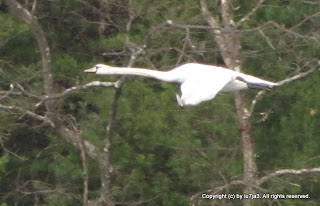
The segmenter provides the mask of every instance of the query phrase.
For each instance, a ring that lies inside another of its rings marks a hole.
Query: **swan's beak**
[[[92,68],[85,70],[84,71],[84,72],[89,73],[96,73],[97,72],[97,68],[96,67],[92,67]]]

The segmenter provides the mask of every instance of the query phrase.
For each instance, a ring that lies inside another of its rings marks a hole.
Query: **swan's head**
[[[93,67],[89,69],[83,71],[87,73],[95,74],[100,73],[98,72],[106,69],[111,68],[111,66],[106,65],[102,64],[98,64]]]

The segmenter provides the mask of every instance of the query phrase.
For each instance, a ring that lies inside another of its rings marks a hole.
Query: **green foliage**
[[[314,155],[316,155],[320,148],[318,146],[316,137],[320,135],[320,131],[317,125],[317,120],[319,108],[317,102],[319,98],[317,85],[313,83],[320,80],[318,76],[312,76],[307,80],[301,81],[296,83],[290,87],[285,87],[277,97],[269,97],[271,102],[273,98],[277,98],[279,105],[273,109],[274,111],[270,120],[265,123],[269,126],[258,129],[259,133],[258,136],[263,135],[260,133],[265,133],[269,137],[261,141],[261,145],[272,145],[273,149],[269,151],[279,160],[278,165],[288,164],[287,167],[299,166],[300,167],[310,167],[319,164],[319,157],[310,161],[307,160]],[[296,161],[281,162],[280,158],[277,158],[277,155],[284,157],[290,155],[290,159]],[[276,163],[275,159],[271,162]],[[269,156],[270,154],[262,156]]]
[[[190,205],[190,197],[196,193],[224,185],[233,180],[241,179],[243,174],[243,159],[232,94],[219,95],[212,101],[190,108],[177,107],[175,97],[177,86],[144,78],[130,78],[125,82],[119,102],[112,141],[111,160],[113,167],[111,182],[112,195],[119,204],[164,205]],[[132,1],[132,8],[128,7],[128,1],[89,1],[58,0],[54,1],[38,1],[35,12],[48,38],[52,54],[52,68],[57,92],[92,81],[116,81],[118,77],[100,77],[84,74],[83,70],[99,62],[121,66],[128,65],[133,44],[144,46],[144,53],[137,57],[135,66],[161,69],[167,69],[187,61],[214,64],[223,64],[219,50],[210,32],[206,30],[190,29],[188,36],[186,30],[163,25],[168,20],[187,25],[206,25],[200,14],[199,2],[190,0],[152,1],[146,0]],[[54,134],[52,129],[29,117],[16,113],[0,110],[0,141],[7,150],[0,151],[0,205],[79,205],[83,189],[83,171],[80,153],[75,147]],[[318,138],[320,134],[319,75],[315,74],[307,78],[289,84],[267,93],[258,101],[252,117],[258,165],[261,177],[265,172],[285,168],[301,168],[320,167]],[[318,32],[320,16],[311,16],[319,11],[319,5],[297,0],[288,1],[272,0],[265,4],[247,21],[242,24],[240,29],[254,29],[250,32],[239,33],[242,47],[242,67],[245,72],[275,81],[283,79],[316,66],[319,60]],[[11,14],[2,1],[0,19],[0,91],[8,91],[10,83],[19,83],[30,94],[43,95],[43,84],[40,53],[33,35],[28,26]],[[85,139],[102,150],[114,91],[110,88],[92,88],[66,96],[57,102],[57,111],[61,116],[61,123],[80,128]],[[286,176],[266,182],[263,187],[275,193],[292,194],[308,193],[312,198],[308,200],[278,200],[283,205],[320,204],[319,175],[303,175],[298,177]],[[0,99],[0,104],[20,106],[42,116],[46,112],[44,107],[34,107],[39,100],[21,95]],[[98,198],[101,186],[99,169],[94,159],[88,158],[89,199]],[[239,20],[255,7],[254,1],[232,0],[235,20]],[[220,5],[214,1],[207,1],[212,15],[221,19]],[[290,29],[290,33],[266,23],[271,21]],[[256,91],[247,91],[248,103],[256,95]],[[233,187],[229,191],[241,194],[241,188]],[[129,31],[127,31],[130,14],[134,17]],[[242,204],[225,200],[216,204]],[[22,5],[30,10],[31,4],[26,1]],[[198,204],[209,205],[217,202],[203,202]],[[263,122],[263,114],[269,114]],[[49,194],[42,191],[54,191]],[[15,92],[22,92],[15,87]]]
[[[4,177],[5,177],[7,164],[8,164],[9,160],[8,156],[1,156],[0,159],[0,179],[1,183]]]

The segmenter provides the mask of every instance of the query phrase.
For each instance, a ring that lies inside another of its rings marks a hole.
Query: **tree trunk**
[[[233,19],[233,15],[229,8],[231,3],[226,0],[221,0],[221,10],[223,25],[217,21],[214,17],[212,17],[207,8],[205,0],[201,0],[201,9],[202,15],[209,25],[213,28],[212,32],[216,41],[217,42],[222,56],[226,65],[230,69],[240,72],[241,59],[240,58],[240,51],[241,47],[240,40],[238,34],[234,31],[235,27]],[[243,194],[254,194],[254,186],[257,180],[257,174],[256,163],[254,153],[254,144],[252,134],[252,125],[247,107],[245,94],[241,92],[237,92],[235,96],[235,106],[237,114],[238,123],[242,141],[242,149],[244,160],[244,164],[243,171],[244,169],[243,179],[244,185]],[[251,205],[251,199],[244,199],[244,205],[248,206]]]
[[[110,179],[109,174],[110,166],[108,152],[101,152],[93,145],[89,142],[84,140],[81,132],[75,128],[69,129],[63,122],[60,118],[60,116],[56,106],[57,104],[55,99],[46,101],[46,105],[47,115],[49,119],[54,123],[54,129],[55,133],[79,149],[83,149],[87,155],[96,161],[99,166],[101,173],[101,198],[100,202],[102,202],[106,205],[114,205],[111,195],[110,184]],[[28,24],[34,35],[38,44],[42,59],[42,66],[44,87],[44,91],[46,96],[52,96],[54,93],[54,89],[53,76],[51,70],[51,58],[50,49],[44,32],[36,17],[35,17],[27,10],[23,8],[21,4],[14,0],[3,0],[13,11],[13,12],[27,24]]]

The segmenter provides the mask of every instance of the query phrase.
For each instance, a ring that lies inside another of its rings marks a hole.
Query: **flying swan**
[[[250,88],[269,89],[279,84],[270,82],[253,76],[231,70],[226,68],[196,63],[187,63],[168,71],[159,71],[140,68],[115,67],[102,64],[96,64],[93,68],[85,70],[84,72],[100,75],[133,75],[153,78],[167,82],[179,83],[181,88],[181,96],[177,94],[177,101],[180,106],[191,106],[198,105],[199,103],[213,99],[219,92],[234,92]]]

